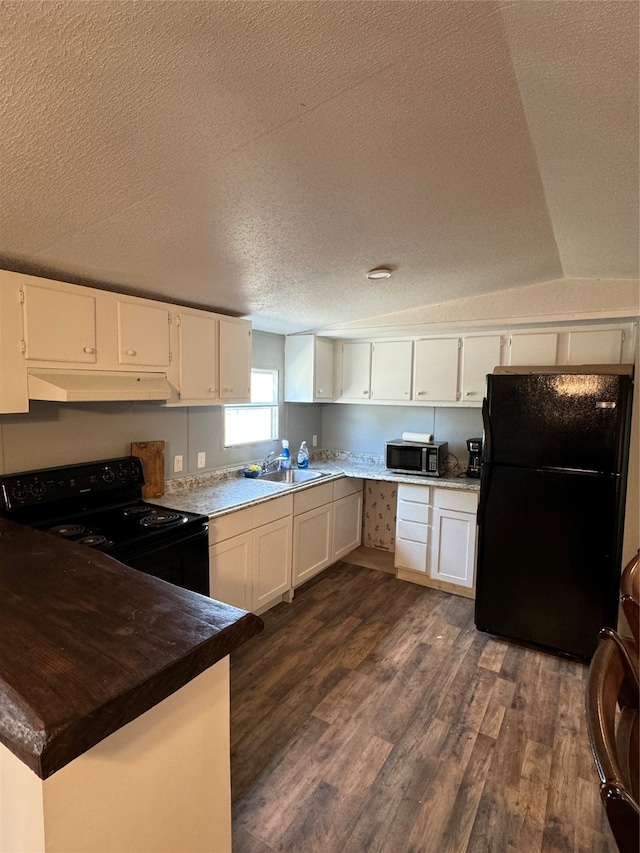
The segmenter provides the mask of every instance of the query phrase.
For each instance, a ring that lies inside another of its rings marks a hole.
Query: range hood
[[[122,401],[148,400],[165,401],[171,396],[171,390],[165,373],[159,373],[112,371],[28,368],[28,395],[30,399],[65,402]]]

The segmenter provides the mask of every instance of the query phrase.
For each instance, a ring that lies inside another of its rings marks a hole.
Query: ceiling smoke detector
[[[392,270],[388,268],[382,267],[370,270],[366,275],[367,279],[373,281],[386,279],[390,278],[392,274]]]

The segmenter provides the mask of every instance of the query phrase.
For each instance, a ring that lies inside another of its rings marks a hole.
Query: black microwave
[[[386,442],[386,467],[394,472],[437,477],[444,473],[444,460],[448,453],[448,442],[435,442],[430,444],[406,441],[398,439]]]

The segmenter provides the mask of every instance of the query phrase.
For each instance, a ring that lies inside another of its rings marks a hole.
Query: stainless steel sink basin
[[[308,470],[288,469],[290,470],[279,470],[259,475],[259,480],[265,480],[269,481],[293,484],[302,482],[326,476],[323,472]]]

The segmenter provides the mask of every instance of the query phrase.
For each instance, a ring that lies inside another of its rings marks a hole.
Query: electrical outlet
[[[182,472],[183,468],[183,455],[175,455],[174,458],[174,463],[173,467],[174,473]]]
[[[313,435],[312,438],[312,445],[313,447],[317,447],[318,437],[317,435]]]
[[[198,452],[197,457],[197,467],[200,468],[204,468],[206,464],[206,452]]]

